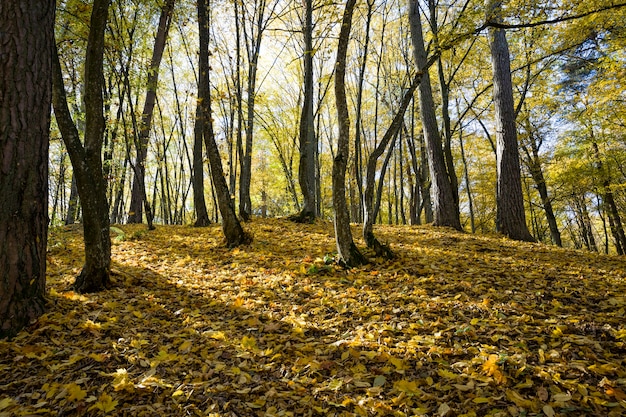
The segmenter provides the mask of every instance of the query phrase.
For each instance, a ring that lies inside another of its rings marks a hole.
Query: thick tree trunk
[[[515,120],[515,111],[513,98],[509,51],[505,31],[498,28],[493,28],[488,31],[494,80],[494,99],[496,118],[497,193],[496,198],[497,204],[496,227],[498,231],[514,240],[535,241],[527,228],[521,181],[520,161]],[[486,0],[488,9],[496,20],[501,7],[500,1]]]
[[[0,157],[0,193],[2,200],[0,207],[0,338],[11,337],[42,314],[45,308],[46,254],[48,219],[48,156],[51,92],[51,60],[54,43],[54,25],[55,1],[42,1],[4,2],[0,3],[0,40]]]
[[[171,21],[175,0],[167,0],[162,9],[161,13],[154,45],[150,67],[148,71],[147,88],[137,145],[137,152],[135,166],[135,174],[132,187],[131,202],[129,210],[128,223],[142,223],[143,211],[142,209],[145,205],[148,224],[151,225],[153,214],[146,197],[145,184],[145,163],[147,156],[152,117],[155,104],[159,73],[159,69],[165,47]]]
[[[78,190],[81,202],[85,247],[85,265],[73,285],[76,290],[83,293],[98,291],[108,286],[110,281],[111,243],[109,233],[109,221],[107,197],[101,157],[105,123],[103,115],[103,103],[102,88],[104,84],[103,69],[104,34],[108,16],[109,0],[94,0],[85,64],[85,134],[84,145],[81,143],[77,129],[71,118],[67,102],[60,65],[57,53],[53,53],[53,102],[56,119],[71,160],[76,177]]]
[[[443,152],[441,138],[435,113],[435,106],[432,95],[432,90],[428,71],[430,66],[427,58],[422,31],[421,19],[419,11],[419,5],[417,0],[409,0],[409,15],[411,34],[414,52],[414,57],[419,72],[423,73],[419,88],[420,110],[428,156],[428,161],[431,180],[431,193],[434,205],[434,218],[433,225],[438,226],[449,226],[458,230],[462,229],[453,190],[447,170]]]
[[[356,0],[347,0],[343,17],[339,38],[335,70],[335,91],[339,130],[337,149],[333,163],[332,174],[333,206],[335,211],[334,224],[339,263],[351,267],[361,265],[367,261],[354,244],[350,227],[350,221],[348,208],[346,200],[345,177],[349,153],[350,123],[345,88],[345,79],[346,59],[353,12]]]
[[[312,0],[304,0],[305,9],[304,40],[304,90],[303,105],[300,119],[299,138],[300,157],[299,162],[299,182],[303,198],[303,207],[299,215],[293,217],[297,222],[313,222],[317,216],[316,183],[316,160],[317,140],[314,127],[313,88],[313,51],[312,33],[313,29],[312,16],[313,7]]]
[[[227,247],[233,247],[248,243],[252,240],[244,231],[237,217],[230,195],[226,179],[223,172],[221,157],[215,140],[211,117],[211,100],[209,88],[203,91],[206,96],[199,96],[199,100],[203,111],[204,126],[203,135],[210,165],[210,170],[217,197],[219,209],[222,217],[222,227],[226,240]],[[199,69],[201,76],[206,77],[206,82],[209,86],[209,79],[210,71],[208,49],[208,18],[209,0],[198,0],[197,7],[199,26],[203,30],[207,32],[206,35],[207,44],[201,46]]]

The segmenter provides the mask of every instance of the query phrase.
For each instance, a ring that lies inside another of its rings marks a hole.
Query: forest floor
[[[398,258],[393,261],[372,260],[366,267],[344,270],[324,261],[335,249],[332,224],[297,225],[284,220],[256,220],[244,226],[255,238],[251,245],[229,250],[223,246],[221,227],[159,226],[149,233],[144,225],[113,228],[113,288],[97,294],[79,295],[67,289],[81,268],[82,246],[80,226],[51,230],[48,258],[48,313],[11,341],[0,341],[0,416],[188,416],[200,415],[219,416],[532,416],[626,416],[626,258],[550,247],[429,227],[376,226],[377,237],[390,243]]]

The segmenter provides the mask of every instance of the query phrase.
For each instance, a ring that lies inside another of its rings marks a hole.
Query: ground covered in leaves
[[[59,416],[191,416],[198,415],[221,416],[484,416],[626,416],[626,263],[625,259],[426,227],[378,226],[376,234],[398,254],[396,261],[373,260],[368,266],[347,271],[328,263],[334,251],[332,224],[299,225],[283,220],[256,220],[245,226],[254,236],[252,245],[231,250],[223,247],[220,226],[204,228],[162,226],[148,233],[143,225],[112,228],[114,287],[99,294],[79,295],[66,289],[80,270],[82,254],[80,227],[53,229],[49,242],[48,313],[12,341],[0,341],[0,416],[46,415]]]

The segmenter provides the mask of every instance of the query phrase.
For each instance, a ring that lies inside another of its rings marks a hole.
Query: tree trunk
[[[210,96],[209,75],[207,71],[209,70],[209,39],[208,14],[207,6],[201,7],[202,0],[199,0],[198,5],[199,52],[199,63],[198,94],[194,132],[193,163],[193,190],[194,206],[196,214],[196,220],[193,226],[200,227],[208,226],[210,222],[205,200],[204,181],[203,140],[203,134],[206,129],[206,124],[210,122],[205,117],[208,113],[206,108],[207,104],[202,100]]]
[[[443,150],[447,173],[450,182],[455,204],[457,213],[459,210],[458,178],[455,171],[451,145],[452,137],[451,121],[449,112],[450,96],[449,82],[445,78],[443,62],[440,54],[437,61],[439,83],[441,92],[441,108],[443,124]],[[431,29],[436,42],[439,43],[437,38],[439,33],[436,4],[435,0],[428,0],[428,4],[430,13]]]
[[[203,96],[198,96],[203,113],[204,124],[203,134],[210,165],[210,170],[217,196],[218,204],[222,218],[222,227],[226,240],[227,247],[232,247],[251,242],[251,238],[244,232],[238,219],[231,199],[226,179],[223,172],[221,157],[215,140],[211,117],[211,100],[209,88],[202,92],[207,95]],[[210,86],[209,79],[210,71],[208,49],[208,31],[209,25],[208,18],[209,0],[198,0],[197,7],[199,26],[202,31],[207,31],[206,36],[207,44],[201,46],[200,53],[199,72],[201,76],[206,77],[206,83]]]
[[[431,64],[427,59],[422,30],[421,19],[419,11],[419,2],[415,0],[409,0],[409,16],[412,42],[414,51],[414,58],[417,65],[418,71],[422,73],[422,78],[419,88],[420,110],[428,156],[428,161],[431,180],[431,193],[434,204],[434,217],[433,226],[447,226],[462,230],[453,192],[442,149],[442,145],[435,113],[435,106],[432,95],[432,90],[428,71]]]
[[[78,209],[78,203],[79,205],[78,198],[79,198],[76,180],[76,175],[74,172],[71,179],[70,194],[68,203],[68,207],[67,214],[65,220],[65,225],[70,225],[75,223],[77,217]]]
[[[336,105],[338,117],[339,133],[337,148],[333,163],[332,174],[333,205],[335,212],[334,225],[339,262],[349,267],[357,266],[367,262],[366,258],[362,255],[354,243],[350,227],[349,213],[346,198],[345,175],[348,161],[349,151],[350,125],[345,86],[345,79],[346,59],[353,12],[356,0],[347,0],[343,17],[338,46],[335,70],[335,87]]]
[[[498,28],[490,28],[489,33],[489,39],[494,81],[494,99],[496,118],[497,193],[496,198],[497,204],[496,225],[497,231],[514,240],[535,241],[527,228],[521,181],[520,161],[515,120],[515,111],[513,98],[509,51],[505,31]],[[486,0],[491,17],[497,19],[501,6],[500,1]]]
[[[312,16],[313,7],[312,0],[304,0],[305,9],[304,36],[304,90],[303,105],[300,119],[299,140],[300,149],[299,172],[299,182],[303,198],[303,207],[300,213],[294,219],[300,222],[313,222],[317,216],[316,185],[316,160],[317,140],[315,132],[313,104],[314,100],[313,79],[313,56],[314,52],[312,38],[313,27]]]
[[[46,253],[48,222],[48,158],[51,92],[51,58],[54,45],[54,23],[55,1],[24,1],[20,2],[1,2],[0,7],[0,40],[0,177],[0,194],[3,200],[0,206],[0,338],[11,337],[42,314],[45,308],[46,262]]]
[[[208,226],[211,223],[209,218],[205,200],[204,183],[203,139],[203,126],[205,122],[202,116],[203,112],[201,109],[202,103],[198,99],[197,104],[194,131],[193,164],[193,171],[192,175],[194,207],[196,215],[196,220],[193,226],[200,227]],[[198,82],[198,92],[202,91],[204,87],[202,81]],[[200,78],[204,78],[201,73]],[[200,32],[202,38],[202,29]]]
[[[53,102],[56,120],[69,154],[76,177],[79,196],[81,201],[85,247],[85,263],[81,272],[73,284],[74,289],[82,293],[99,291],[108,286],[110,281],[111,242],[109,232],[109,221],[107,197],[101,157],[105,124],[103,113],[103,98],[102,94],[104,82],[103,71],[104,34],[107,23],[109,0],[94,0],[85,64],[85,132],[84,145],[81,143],[76,125],[72,121],[67,102],[58,54],[53,53]]]
[[[470,218],[470,222],[471,232],[474,233],[476,232],[475,219],[473,204],[473,199],[471,189],[471,182],[469,176],[469,170],[464,148],[463,135],[462,125],[459,129],[459,141],[461,157],[464,169],[464,178],[468,201],[468,207]]]
[[[598,170],[602,181],[603,195],[603,200],[609,220],[610,229],[614,239],[616,250],[619,255],[623,255],[626,248],[626,237],[619,212],[613,194],[611,187],[610,177],[604,168],[604,165],[600,157],[599,148],[597,142],[593,141],[592,144],[597,170]]]
[[[354,168],[359,200],[358,205],[358,216],[353,218],[360,223],[364,217],[363,197],[364,199],[363,185],[361,137],[363,89],[370,42],[370,31],[373,13],[374,4],[374,0],[367,0],[368,5],[365,30],[365,37],[358,78],[358,85],[356,106],[355,129],[355,145]]]
[[[522,145],[526,158],[528,169],[541,199],[543,207],[549,227],[552,243],[560,247],[562,246],[561,236],[552,204],[552,201],[549,195],[539,156],[539,147],[532,131],[532,127],[527,119],[527,129],[529,137],[530,150],[526,145]]]
[[[413,122],[412,125],[411,132],[406,134],[406,141],[411,164],[407,166],[407,173],[408,183],[410,190],[409,215],[409,225],[416,225],[420,224],[420,219],[418,211],[421,204],[421,201],[419,189],[419,180],[420,172],[413,134],[414,134]],[[413,120],[413,114],[412,116],[412,122]]]
[[[141,223],[143,215],[142,207],[145,205],[148,224],[151,225],[153,214],[148,203],[145,188],[145,165],[153,112],[156,100],[156,92],[158,83],[159,69],[165,47],[171,21],[175,0],[167,0],[162,9],[154,45],[150,67],[148,71],[147,84],[147,88],[137,146],[137,152],[135,165],[135,174],[132,187],[131,200],[129,211],[128,223]]]
[[[377,164],[378,158],[382,155],[392,139],[396,138],[402,126],[405,112],[413,97],[416,89],[420,82],[421,74],[417,74],[414,79],[411,85],[404,94],[401,102],[392,122],[379,143],[369,156],[366,168],[366,180],[364,196],[364,212],[363,237],[368,247],[374,249],[377,255],[392,258],[393,254],[387,246],[381,244],[376,238],[373,232],[373,225],[378,211],[375,207],[379,206],[381,197],[379,192],[376,205],[374,201],[375,193],[375,179],[377,172]],[[384,169],[379,172],[380,176],[379,183],[382,183],[386,170]]]

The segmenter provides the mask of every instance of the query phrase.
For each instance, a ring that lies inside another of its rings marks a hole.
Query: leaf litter
[[[82,295],[66,290],[81,268],[82,240],[78,227],[51,230],[48,258],[48,312],[11,341],[0,341],[0,416],[151,416],[155,415],[240,416],[507,416],[626,415],[626,262],[621,258],[421,226],[376,226],[379,239],[390,242],[398,256],[394,261],[375,260],[364,267],[346,270],[329,263],[334,251],[332,223],[296,224],[280,219],[259,219],[246,225],[255,238],[251,245],[233,249],[223,247],[220,227],[161,226],[149,232],[142,226],[116,226],[113,235],[113,288],[100,293]]]

